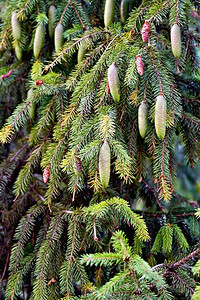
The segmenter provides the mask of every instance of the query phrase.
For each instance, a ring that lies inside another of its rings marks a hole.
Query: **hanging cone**
[[[163,140],[165,136],[166,128],[166,101],[163,95],[158,95],[156,99],[155,114],[155,125],[156,133],[159,139]]]
[[[147,106],[145,102],[142,102],[139,107],[138,112],[138,121],[139,131],[142,138],[144,138],[146,134],[147,130],[148,121],[147,119],[148,115],[148,111]]]
[[[146,41],[148,38],[150,29],[149,22],[150,21],[146,20],[141,30],[141,33],[143,42],[147,42]]]
[[[174,55],[175,58],[179,59],[181,55],[181,35],[180,28],[177,23],[174,23],[174,24],[171,29],[171,43],[172,51]]]
[[[105,140],[100,150],[99,157],[99,170],[100,180],[102,184],[103,188],[107,188],[108,185],[110,180],[110,148],[108,142]]]
[[[140,76],[144,75],[143,74],[143,65],[142,56],[141,55],[137,55],[136,60],[136,64],[137,70]]]
[[[47,166],[44,171],[43,174],[43,179],[44,183],[47,183],[49,179],[50,173],[49,166]]]
[[[106,28],[110,26],[112,24],[114,16],[115,0],[106,0],[104,14],[104,23]]]
[[[112,63],[109,68],[108,71],[108,79],[110,91],[113,98],[116,102],[119,102],[120,98],[120,93],[119,80],[117,70],[114,63]]]

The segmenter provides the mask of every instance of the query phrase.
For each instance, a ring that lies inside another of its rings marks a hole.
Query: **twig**
[[[78,17],[83,28],[84,31],[86,29],[86,27],[83,22],[74,4],[72,2],[72,5],[76,13],[76,14]]]
[[[161,78],[157,67],[155,63],[152,51],[152,49],[153,48],[149,47],[150,59],[151,57],[152,64],[154,68],[158,78],[159,83],[160,91],[161,94],[165,94],[163,92]]]
[[[101,33],[109,34],[110,35],[111,33],[107,31],[98,31],[100,32],[96,32],[92,34],[82,37],[82,38],[75,42],[70,46],[66,49],[64,49],[56,59],[50,64],[46,66],[42,72],[42,74],[50,68],[52,69],[57,62],[59,62],[63,55],[67,53],[72,48],[83,41],[84,40],[86,39],[94,36]],[[118,34],[113,40],[120,35]],[[110,45],[109,43],[108,47]]]
[[[62,22],[62,20],[65,14],[67,9],[71,3],[71,1],[69,0],[68,3],[63,11],[63,12],[60,19],[58,24],[61,24]]]
[[[174,269],[179,267],[185,263],[186,262],[192,259],[196,256],[200,255],[200,248],[198,248],[198,249],[194,251],[187,256],[175,263],[171,264],[170,269]]]
[[[143,178],[142,181],[145,185],[145,187],[147,187],[153,194],[156,200],[158,206],[163,213],[166,214],[165,210],[164,210],[159,201],[155,191],[153,187],[150,187],[146,181],[145,182]]]
[[[36,189],[32,186],[31,187],[32,190],[44,203],[45,199],[42,195],[38,193]]]
[[[195,292],[181,277],[176,273],[172,272],[167,270],[165,273],[165,276],[169,275],[173,277],[174,277],[179,281],[188,289],[193,293]]]
[[[156,12],[149,20],[150,23],[154,17],[168,4],[171,0],[168,0],[164,3],[163,4]]]
[[[10,236],[9,249],[7,255],[6,262],[5,264],[3,273],[1,278],[0,281],[1,283],[3,280],[5,275],[9,262],[10,254],[11,252],[12,238],[14,230],[14,226],[13,225]]]
[[[28,143],[26,144],[16,152],[16,154],[11,158],[9,162],[5,168],[1,173],[0,181],[2,179],[4,175],[6,170],[7,170],[10,165],[10,164],[19,154],[22,150],[28,146]]]
[[[28,146],[28,143],[26,143],[22,148],[18,150],[14,156],[10,159],[10,162],[13,161],[16,157],[22,150]]]

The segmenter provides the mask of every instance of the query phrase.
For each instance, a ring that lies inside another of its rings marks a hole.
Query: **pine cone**
[[[76,164],[78,172],[79,173],[83,172],[82,171],[82,163],[79,157],[76,157]]]
[[[156,133],[159,139],[163,140],[165,136],[166,128],[166,101],[163,95],[158,95],[156,99],[155,114],[155,125]]]
[[[147,42],[146,41],[148,38],[150,29],[149,22],[150,21],[146,20],[141,30],[141,33],[143,42]]]
[[[99,159],[99,170],[100,180],[102,184],[103,188],[107,188],[108,185],[110,180],[110,148],[108,142],[105,140],[100,150]]]
[[[106,28],[110,26],[112,24],[114,15],[115,0],[106,0],[104,14],[104,23]]]
[[[18,42],[16,45],[15,43],[15,54],[18,60],[21,61],[22,59],[23,52],[21,47],[20,46]]]
[[[137,70],[140,76],[144,75],[143,74],[143,66],[142,57],[139,53],[139,55],[137,55],[136,60],[136,64]]]
[[[18,13],[14,12],[13,11],[11,19],[12,31],[13,36],[15,40],[20,41],[21,39],[21,28],[20,23],[17,17],[17,14]]]
[[[174,23],[174,24],[171,29],[171,41],[172,51],[174,55],[175,58],[179,59],[181,55],[181,35],[180,28],[177,23]]]
[[[49,20],[48,25],[49,34],[50,38],[52,38],[54,34],[55,27],[56,7],[53,5],[51,5],[48,12],[48,16]]]
[[[143,101],[140,105],[138,111],[138,121],[139,131],[142,138],[144,138],[146,134],[147,130],[148,121],[147,120],[148,115],[148,111],[146,103]]]
[[[120,98],[120,92],[119,81],[118,77],[117,68],[116,68],[114,63],[112,63],[109,68],[108,71],[108,79],[110,91],[113,98],[116,102],[119,102]]]
[[[38,26],[36,30],[34,41],[34,46],[33,50],[35,58],[37,59],[39,56],[41,50],[43,46],[45,35],[45,29],[43,25],[42,24],[38,25]]]
[[[58,24],[55,29],[54,41],[55,43],[55,49],[56,53],[58,53],[62,50],[63,42],[63,26],[62,24]]]
[[[49,179],[50,173],[49,166],[47,166],[44,171],[43,174],[43,179],[44,183],[47,183]]]

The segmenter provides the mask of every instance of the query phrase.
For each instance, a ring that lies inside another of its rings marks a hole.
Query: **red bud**
[[[36,82],[36,86],[42,85],[43,84],[43,80],[37,80]]]

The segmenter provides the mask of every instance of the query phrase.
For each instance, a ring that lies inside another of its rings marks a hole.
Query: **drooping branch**
[[[170,269],[174,269],[179,267],[188,261],[199,255],[200,255],[200,248],[198,248],[198,249],[194,251],[187,256],[175,263],[171,264]]]

